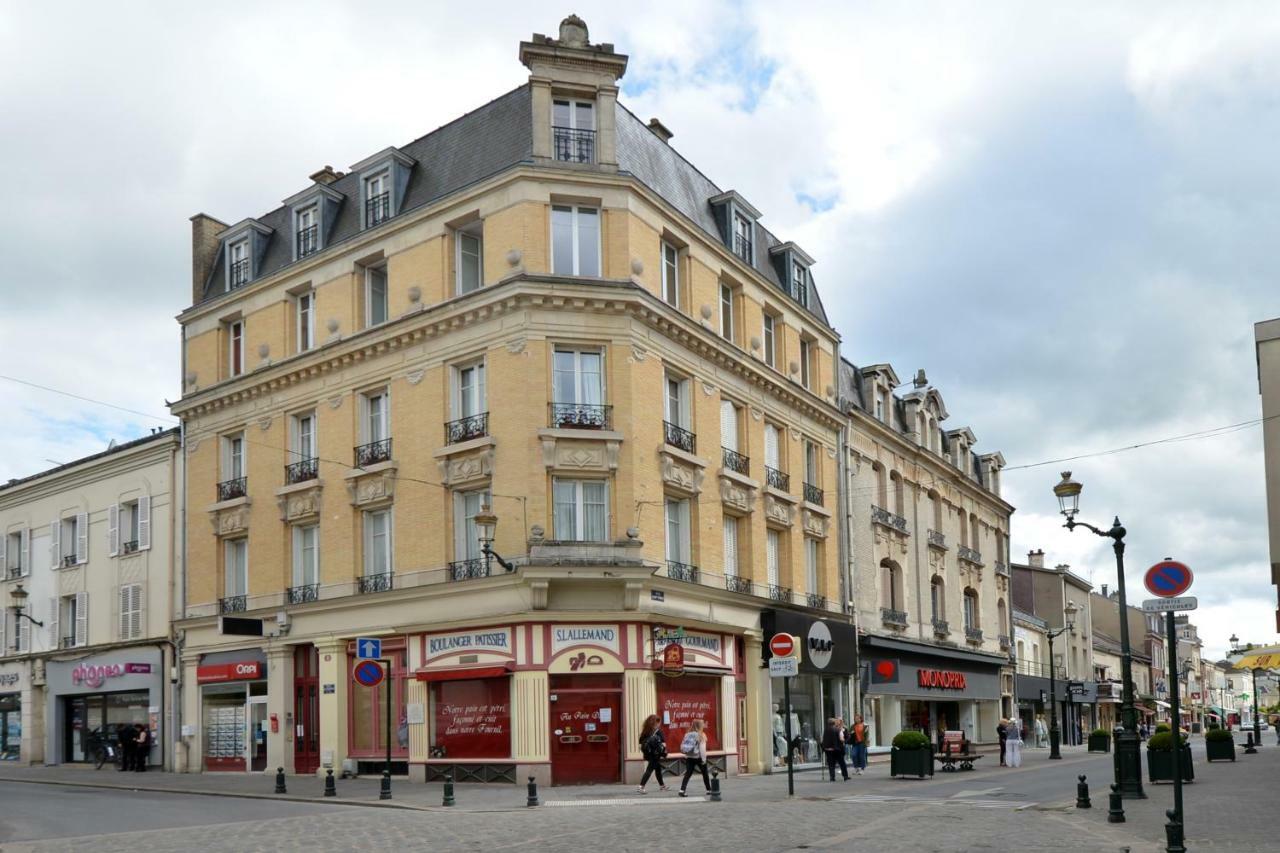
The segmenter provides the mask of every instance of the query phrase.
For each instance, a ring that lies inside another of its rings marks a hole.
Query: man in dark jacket
[[[822,739],[822,747],[826,755],[830,781],[835,782],[835,770],[838,763],[844,780],[849,781],[849,776],[845,759],[844,729],[842,720],[836,718],[829,718]]]
[[[999,762],[1000,766],[1006,766],[1006,747],[1007,731],[1006,720],[1002,719],[997,727],[997,731],[999,742]]]
[[[120,762],[117,768],[120,771],[127,771],[132,769],[134,752],[134,741],[136,734],[132,726],[125,724],[117,727],[116,732],[117,737],[116,748],[120,754]]]
[[[144,723],[137,726],[137,732],[135,744],[135,761],[134,770],[137,772],[146,772],[151,744],[151,734],[148,726]]]

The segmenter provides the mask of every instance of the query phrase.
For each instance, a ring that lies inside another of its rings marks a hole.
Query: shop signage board
[[[382,682],[384,675],[383,666],[376,660],[360,660],[353,668],[353,679],[359,684],[366,687],[375,687]]]
[[[442,657],[459,654],[489,653],[513,658],[512,628],[505,626],[426,636],[425,640],[424,659],[430,661]]]
[[[263,666],[260,662],[252,661],[204,665],[197,667],[197,682],[201,684],[245,680],[256,680],[263,677]]]
[[[1144,600],[1142,604],[1143,611],[1151,613],[1185,611],[1197,610],[1199,600],[1193,596],[1182,596],[1174,598],[1161,598]]]
[[[375,638],[362,637],[356,640],[357,659],[362,660],[376,660],[382,657],[381,639]]]
[[[662,652],[662,658],[661,673],[668,676],[679,676],[684,674],[685,668],[685,658],[683,646],[677,642],[671,642],[666,645]]]

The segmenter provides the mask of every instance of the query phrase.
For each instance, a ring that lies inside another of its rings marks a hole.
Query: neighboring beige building
[[[1207,690],[1204,680],[1203,662],[1201,656],[1202,642],[1198,636],[1198,630],[1186,615],[1176,615],[1175,620],[1177,639],[1177,662],[1180,675],[1180,713],[1186,726],[1192,724],[1198,727],[1202,725],[1208,702]]]
[[[0,755],[27,764],[64,764],[92,760],[91,733],[123,724],[147,724],[153,735],[150,764],[172,768],[172,738],[178,724],[175,690],[169,678],[175,659],[169,621],[175,605],[180,548],[173,535],[175,518],[181,514],[179,437],[177,430],[165,430],[102,452],[0,487],[0,591],[5,601],[0,618]]]
[[[977,439],[969,428],[945,428],[948,412],[938,389],[929,386],[921,371],[904,395],[895,391],[904,384],[887,363],[858,368],[846,361],[841,364],[840,395],[850,418],[846,452],[853,595],[861,637],[860,649],[869,669],[864,707],[877,745],[887,745],[900,730],[960,729],[974,742],[994,741],[999,720],[1012,714],[1013,698],[1008,542],[1013,507],[1000,497],[1000,472],[1005,460],[997,451],[980,455],[973,449]]]
[[[1271,583],[1277,587],[1278,606],[1276,612],[1275,632],[1280,633],[1280,318],[1255,323],[1255,348],[1263,417],[1264,473],[1266,486],[1271,567]]]

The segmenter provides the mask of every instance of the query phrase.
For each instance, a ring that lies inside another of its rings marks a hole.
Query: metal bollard
[[[454,786],[452,774],[446,774],[444,781],[443,801],[442,804],[445,807],[453,807],[456,803],[454,795]]]
[[[1257,752],[1252,733],[1251,731],[1247,736],[1247,740],[1246,749],[1244,750],[1244,754],[1256,754]]]
[[[323,796],[328,797],[336,797],[336,788],[334,774],[333,770],[330,767],[327,771],[324,788]]]
[[[531,775],[528,778],[526,807],[537,807],[540,805],[535,777]]]
[[[1119,785],[1112,783],[1109,798],[1110,805],[1107,819],[1109,823],[1119,823],[1126,822],[1122,804],[1122,798]]]
[[[710,802],[722,802],[718,770],[713,768],[711,777],[710,794]]]
[[[390,771],[384,769],[381,780],[381,784],[379,800],[392,800]]]
[[[279,794],[283,794],[287,793],[286,780],[283,766],[278,768],[276,776],[274,793]]]
[[[1167,844],[1166,849],[1167,853],[1187,853],[1184,843],[1183,824],[1175,818],[1177,814],[1173,809],[1165,811],[1168,822],[1165,827]]]
[[[1089,795],[1089,788],[1086,780],[1086,776],[1082,774],[1078,778],[1076,805],[1077,809],[1087,809],[1091,808],[1091,803]]]

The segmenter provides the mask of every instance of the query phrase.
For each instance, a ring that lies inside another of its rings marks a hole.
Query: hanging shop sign
[[[663,675],[672,676],[679,676],[684,674],[685,668],[685,655],[683,646],[676,642],[670,642],[663,648],[661,658],[661,671]]]

